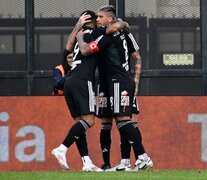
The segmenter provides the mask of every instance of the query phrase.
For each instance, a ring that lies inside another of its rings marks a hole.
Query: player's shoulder
[[[92,34],[94,30],[92,29],[85,29],[84,32],[86,34]]]
[[[93,32],[94,30],[90,28],[86,29],[84,29],[84,34],[85,32],[84,37],[84,41],[89,42],[94,39],[93,36]]]
[[[102,26],[97,28],[93,31],[93,36],[96,38],[102,35],[106,35],[106,31],[107,27],[106,26]]]

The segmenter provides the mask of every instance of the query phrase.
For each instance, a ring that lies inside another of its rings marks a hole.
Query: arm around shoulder
[[[129,28],[129,24],[127,22],[123,21],[118,21],[112,24],[113,25],[108,26],[106,30],[106,34],[111,34],[121,30],[125,28],[127,30],[131,29]]]

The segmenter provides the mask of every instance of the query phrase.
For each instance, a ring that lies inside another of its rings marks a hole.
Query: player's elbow
[[[82,48],[84,49],[80,49],[80,51],[83,56],[86,56],[90,54],[90,51],[86,49]]]

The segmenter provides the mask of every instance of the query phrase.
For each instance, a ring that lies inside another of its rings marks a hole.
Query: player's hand
[[[78,23],[80,23],[82,27],[85,23],[90,22],[92,21],[88,19],[92,16],[88,14],[86,14],[86,11],[84,14],[80,16]]]
[[[83,37],[85,33],[83,30],[81,30],[77,33],[76,38]]]
[[[117,18],[118,23],[119,22],[123,22],[123,20],[121,18]]]
[[[119,22],[121,22],[126,23],[124,25],[124,29],[128,31],[129,33],[131,30],[131,29],[129,25],[125,20],[124,22],[121,18],[117,18],[118,23]]]
[[[123,28],[129,32],[131,32],[131,29],[128,23],[126,21],[125,23],[125,27]]]

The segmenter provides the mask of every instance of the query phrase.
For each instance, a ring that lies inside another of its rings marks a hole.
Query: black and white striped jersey
[[[96,40],[97,43],[100,51],[102,51],[101,54],[101,58],[99,58],[100,62],[99,63],[98,61],[99,65],[100,72],[104,72],[106,76],[109,81],[115,81],[122,82],[126,81],[131,80],[131,78],[129,66],[129,50],[128,46],[126,36],[122,31],[109,35],[105,35],[99,36]],[[130,50],[130,51],[134,51],[132,50]]]
[[[83,56],[80,51],[78,44],[78,43],[76,40],[73,52],[73,64],[69,74],[70,77],[75,78],[81,79],[88,80],[93,82],[95,77],[95,69],[97,64],[96,61],[97,57],[96,59],[97,54],[93,54],[88,56]],[[89,43],[94,40],[94,37],[96,37],[100,35],[100,33],[104,33],[105,29],[102,29],[102,31],[94,31],[94,30],[90,28],[86,28],[88,29],[85,29],[84,40],[85,42]]]

